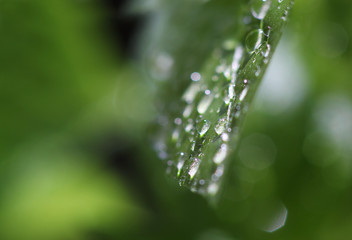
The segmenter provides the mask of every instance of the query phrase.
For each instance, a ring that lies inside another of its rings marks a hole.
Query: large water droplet
[[[260,47],[264,39],[264,31],[260,29],[255,29],[257,30],[253,30],[250,32],[248,34],[245,41],[246,45],[247,51],[251,53],[253,52]]]
[[[270,7],[271,1],[272,0],[252,0],[251,7],[251,12],[253,16],[254,17],[260,20],[262,20],[266,15]]]
[[[190,175],[190,179],[192,180],[197,172],[198,171],[201,160],[197,158],[195,158],[193,163],[191,164],[190,169],[188,173]]]

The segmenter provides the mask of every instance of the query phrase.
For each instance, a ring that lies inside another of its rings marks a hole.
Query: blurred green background
[[[1,0],[0,5],[0,96],[1,100],[0,133],[0,240],[15,240],[168,239],[222,240],[250,239],[349,239],[352,234],[352,81],[352,50],[350,42],[352,35],[352,3],[344,0],[296,0],[290,22],[275,54],[247,118],[240,146],[227,175],[227,183],[217,207],[211,206],[201,197],[177,186],[175,182],[167,178],[149,140],[149,124],[157,116],[153,102],[155,87],[146,77],[139,57],[145,46],[145,35],[161,33],[148,31],[169,18],[167,10],[155,18],[158,2],[170,5],[169,11],[183,6],[166,1],[137,1],[133,8],[128,8],[130,1],[54,0]]]

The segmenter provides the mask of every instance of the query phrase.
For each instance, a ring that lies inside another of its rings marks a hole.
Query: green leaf
[[[214,199],[218,195],[223,177],[230,162],[232,153],[236,150],[243,122],[253,97],[286,24],[288,15],[293,4],[292,0],[253,0],[249,4],[245,1],[220,0],[216,1],[197,1],[166,1],[159,3],[159,10],[154,13],[154,19],[150,33],[151,46],[146,53],[146,60],[151,78],[158,82],[159,88],[157,99],[157,103],[160,113],[156,126],[159,130],[155,142],[155,147],[159,156],[165,164],[167,173],[176,178],[180,185],[189,187],[193,191]]]

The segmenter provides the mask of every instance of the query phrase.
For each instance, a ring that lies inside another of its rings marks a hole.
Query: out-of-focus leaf
[[[11,158],[11,162],[7,167],[7,173],[1,175],[0,191],[1,195],[0,204],[0,219],[2,223],[0,227],[0,238],[18,240],[31,239],[91,239],[90,235],[93,231],[106,233],[118,231],[122,232],[131,228],[139,222],[143,214],[140,208],[126,189],[122,181],[102,167],[95,158],[79,151],[70,151],[62,148],[62,140],[67,144],[67,139],[57,140],[48,139],[24,146]]]
[[[115,72],[112,58],[104,48],[104,41],[98,31],[99,19],[97,12],[92,10],[97,5],[87,2],[60,0],[47,1],[35,0],[31,1],[17,0],[5,0],[0,2],[0,13],[1,17],[0,26],[0,93],[1,99],[0,138],[0,158],[6,153],[11,152],[18,143],[36,137],[61,129],[74,117],[80,115],[82,110],[106,94],[114,82],[113,76]]]

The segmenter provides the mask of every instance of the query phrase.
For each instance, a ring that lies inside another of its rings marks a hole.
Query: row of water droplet
[[[255,21],[260,21],[260,27],[248,32],[243,44],[230,40],[224,42],[222,48],[215,49],[210,62],[216,62],[214,74],[210,76],[201,72],[194,72],[190,74],[190,84],[183,93],[181,106],[177,115],[164,124],[170,132],[163,132],[161,141],[155,143],[160,158],[165,159],[167,163],[167,172],[177,177],[181,185],[188,185],[192,190],[203,194],[214,195],[218,192],[221,178],[224,172],[227,157],[235,147],[238,130],[238,121],[247,110],[248,106],[247,96],[251,91],[252,79],[245,78],[245,66],[249,64],[255,65],[255,73],[249,76],[259,77],[262,73],[262,65],[267,64],[271,51],[271,46],[268,42],[272,30],[269,25],[264,28],[263,20],[271,7],[271,0],[256,0],[251,3],[251,14]],[[167,145],[175,147],[167,150]]]

